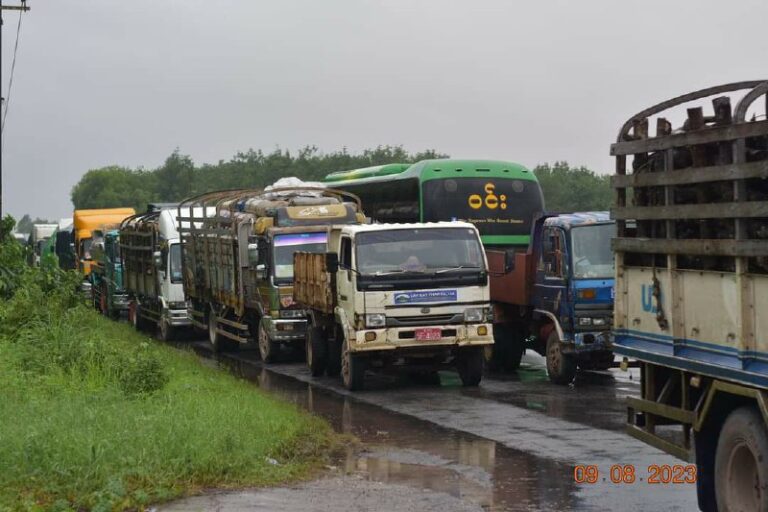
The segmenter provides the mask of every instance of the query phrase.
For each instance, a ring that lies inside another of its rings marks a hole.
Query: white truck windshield
[[[301,233],[278,235],[274,237],[274,275],[276,279],[293,279],[293,272],[294,252],[301,251],[316,253],[326,252],[327,247],[327,233],[323,232],[317,233]]]
[[[382,231],[359,233],[356,238],[357,252],[357,270],[363,274],[380,275],[411,272],[430,273],[457,271],[464,269],[484,269],[484,262],[481,244],[474,230],[465,228],[418,228],[414,229],[397,229]]]

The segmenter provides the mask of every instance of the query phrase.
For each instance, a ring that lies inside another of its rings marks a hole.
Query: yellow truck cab
[[[95,231],[102,231],[107,228],[116,228],[126,218],[135,214],[135,210],[131,208],[111,208],[107,209],[92,209],[74,210],[74,251],[77,256],[79,270],[87,277],[91,270],[91,247]],[[88,288],[90,284],[84,281],[84,288]]]

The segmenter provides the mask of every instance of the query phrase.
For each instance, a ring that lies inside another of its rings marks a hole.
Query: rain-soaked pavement
[[[176,502],[161,508],[168,511],[209,510],[319,511],[390,510],[456,511],[617,510],[650,511],[665,510],[696,511],[695,484],[647,484],[649,465],[682,464],[679,460],[631,438],[623,432],[626,415],[623,397],[640,394],[637,370],[585,373],[571,386],[556,386],[548,382],[542,358],[530,352],[525,356],[523,367],[516,373],[487,375],[478,389],[463,389],[455,372],[440,372],[440,382],[422,383],[405,376],[369,375],[364,392],[349,393],[336,378],[312,378],[303,363],[279,363],[265,367],[258,361],[257,350],[221,356],[220,363],[265,389],[327,419],[336,430],[357,437],[363,444],[349,448],[321,480],[284,488],[207,495]],[[600,472],[597,484],[577,484],[574,480],[574,465],[597,465]],[[637,476],[633,484],[611,483],[611,467],[633,465]],[[205,342],[193,346],[204,357],[212,357]]]

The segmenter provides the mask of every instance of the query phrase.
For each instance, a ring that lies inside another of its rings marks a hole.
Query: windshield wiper
[[[479,269],[482,267],[476,266],[459,265],[459,266],[447,268],[442,269],[435,272],[435,274],[439,274],[464,269]]]
[[[373,274],[375,276],[385,276],[397,274],[412,273],[423,274],[426,272],[422,271],[400,269],[389,271],[378,271]]]

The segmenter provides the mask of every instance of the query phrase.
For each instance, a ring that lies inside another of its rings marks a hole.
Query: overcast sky
[[[608,150],[621,124],[636,111],[673,96],[699,88],[734,81],[768,78],[768,1],[764,0],[603,0],[461,0],[272,0],[27,0],[32,9],[23,19],[13,90],[4,137],[3,174],[3,209],[18,217],[25,213],[52,218],[71,216],[70,189],[87,170],[111,164],[157,167],[176,147],[199,163],[230,159],[238,150],[288,148],[315,145],[328,152],[345,147],[352,151],[391,143],[413,151],[432,148],[456,157],[506,159],[529,166],[561,159],[607,173],[613,168]],[[6,95],[18,14],[5,12],[2,39],[2,91]]]

